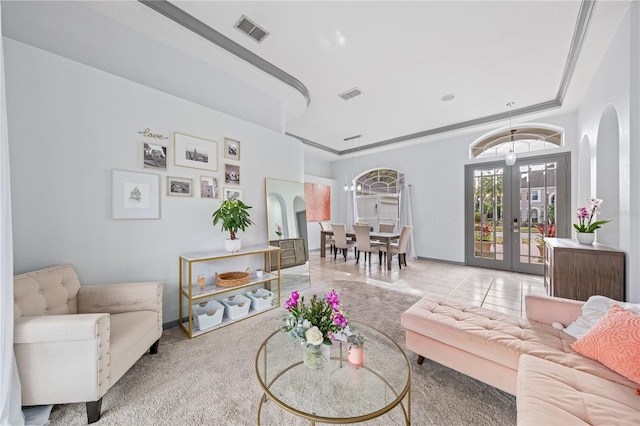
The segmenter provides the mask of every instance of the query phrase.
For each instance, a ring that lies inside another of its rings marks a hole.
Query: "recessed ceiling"
[[[118,57],[90,47],[122,38],[143,38],[160,48],[198,59],[204,70],[213,68],[282,100],[287,114],[286,132],[332,153],[344,151],[344,139],[360,133],[360,150],[392,142],[401,143],[469,125],[493,122],[509,117],[505,102],[515,101],[514,120],[524,113],[574,112],[630,2],[597,2],[565,1],[367,1],[314,2],[174,1],[173,5],[287,75],[296,79],[308,92],[308,101],[296,86],[287,85],[138,2],[24,2],[20,5],[3,3],[3,29],[7,36],[97,67],[107,67],[106,60],[117,61]],[[244,14],[270,34],[259,44],[233,27]],[[336,96],[351,88],[359,88],[364,94],[345,101]],[[584,10],[589,10],[583,34],[577,31],[585,21]],[[126,62],[116,66],[136,68],[136,63]],[[573,74],[566,67],[575,60]],[[181,89],[177,86],[168,91],[173,94]],[[455,98],[443,103],[449,93]]]

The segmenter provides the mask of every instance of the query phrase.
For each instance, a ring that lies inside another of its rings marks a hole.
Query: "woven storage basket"
[[[216,273],[216,282],[217,286],[224,287],[228,288],[242,285],[248,283],[250,279],[250,268],[246,268],[245,272],[228,272],[220,274]]]

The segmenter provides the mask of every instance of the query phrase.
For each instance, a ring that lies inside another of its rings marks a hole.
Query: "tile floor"
[[[321,259],[319,250],[310,251],[310,264],[311,286],[335,280],[354,280],[385,288],[421,296],[431,293],[441,295],[458,301],[489,308],[501,312],[524,316],[524,297],[529,294],[545,295],[543,280],[541,276],[510,272],[439,262],[407,259],[407,266],[399,270],[396,256],[392,261],[393,268],[389,271],[379,266],[377,256],[373,257],[371,264],[364,265],[362,253],[359,264],[355,264],[354,251],[350,251],[346,263],[340,255],[335,261],[327,252],[327,257]]]

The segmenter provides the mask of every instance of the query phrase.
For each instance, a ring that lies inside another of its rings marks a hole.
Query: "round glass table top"
[[[331,360],[324,368],[313,370],[303,364],[303,355],[305,347],[290,341],[288,335],[281,331],[275,332],[264,341],[258,350],[255,365],[258,380],[267,398],[294,414],[311,420],[327,423],[353,423],[371,419],[386,413],[400,404],[406,420],[410,422],[410,396],[411,372],[408,359],[398,344],[382,332],[362,324],[351,323],[366,338],[364,365],[358,369],[347,362],[348,343],[334,342],[331,346]],[[406,408],[402,401],[406,396],[408,402]]]

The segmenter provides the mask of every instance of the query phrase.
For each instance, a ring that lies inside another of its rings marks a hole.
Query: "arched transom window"
[[[404,173],[391,169],[375,169],[362,174],[356,178],[357,190],[356,195],[389,194],[399,194],[404,184]]]
[[[400,230],[401,195],[405,182],[404,173],[391,169],[375,169],[363,173],[356,178],[356,190],[354,194],[355,207],[354,216],[356,223],[367,223],[376,231],[380,229],[380,223],[392,224],[395,230]]]
[[[470,158],[487,158],[504,156],[513,147],[514,152],[519,153],[526,153],[560,147],[564,145],[564,133],[563,129],[555,126],[543,125],[535,124],[537,125],[522,125],[511,128],[503,128],[484,135],[470,144]]]

